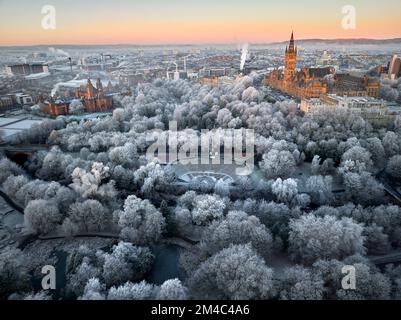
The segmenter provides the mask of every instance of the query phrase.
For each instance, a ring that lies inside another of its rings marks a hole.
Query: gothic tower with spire
[[[297,49],[294,44],[294,36],[292,31],[290,42],[288,47],[286,47],[285,56],[285,62],[284,77],[284,81],[289,82],[290,82],[293,77],[295,74],[296,63],[297,57]]]
[[[88,98],[93,98],[94,96],[94,91],[95,91],[90,79],[88,79],[87,84],[86,93]]]
[[[102,83],[100,79],[101,78],[98,78],[96,83],[96,87],[97,91],[98,94],[103,92],[103,88]]]

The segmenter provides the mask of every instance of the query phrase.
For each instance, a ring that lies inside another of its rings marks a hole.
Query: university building
[[[80,99],[84,107],[84,112],[99,112],[106,111],[112,108],[113,103],[112,95],[108,92],[110,88],[104,90],[101,80],[97,78],[96,87],[93,86],[92,82],[88,79],[87,85],[84,87],[77,88],[73,97],[69,96],[62,98],[53,99],[53,96],[48,100],[43,102],[41,105],[43,111],[53,116],[64,115],[69,113],[69,105],[73,99]]]
[[[310,98],[301,100],[300,110],[307,114],[311,114],[322,109],[338,108],[342,108],[351,112],[359,115],[373,124],[382,125],[387,125],[394,122],[395,118],[401,114],[401,109],[398,107],[392,107],[386,102],[384,100],[366,96],[362,97],[358,96],[341,96],[332,94],[328,94],[319,98]]]
[[[312,68],[306,68],[296,69],[298,51],[295,45],[293,33],[292,32],[289,46],[286,47],[285,56],[284,70],[281,70],[276,67],[272,72],[266,75],[265,83],[270,86],[300,99],[309,98],[318,98],[323,95],[332,94],[348,96],[362,96],[379,97],[380,85],[379,79],[371,78],[366,75],[362,77],[353,76],[349,74],[337,74],[334,67]]]
[[[401,77],[401,58],[396,55],[393,55],[393,56],[389,63],[388,68],[388,78],[393,80],[398,78]]]

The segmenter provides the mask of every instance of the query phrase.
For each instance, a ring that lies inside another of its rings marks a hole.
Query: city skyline
[[[373,1],[342,1],[322,4],[315,0],[308,0],[301,3],[291,0],[287,0],[277,3],[270,1],[251,0],[246,2],[222,0],[217,3],[208,0],[200,2],[193,0],[186,1],[176,0],[167,2],[158,0],[142,1],[119,0],[115,1],[88,1],[84,3],[61,0],[31,2],[22,0],[17,3],[7,0],[1,0],[0,5],[1,12],[0,27],[1,33],[0,46],[27,45],[98,44],[135,44],[142,45],[165,44],[208,44],[245,42],[260,43],[267,43],[287,40],[291,29],[295,30],[298,39],[321,38],[321,39],[354,38],[387,39],[401,37],[401,2],[394,0],[387,0],[380,3]],[[41,10],[44,5],[53,5],[56,10],[56,30],[46,30],[41,27],[43,16]],[[353,5],[356,10],[356,29],[343,30],[341,23],[344,15],[341,9],[346,5]],[[373,30],[371,21],[375,21]]]

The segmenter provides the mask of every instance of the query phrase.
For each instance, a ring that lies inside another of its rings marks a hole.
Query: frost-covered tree
[[[363,227],[349,218],[343,218],[339,220],[332,216],[317,217],[312,214],[308,214],[290,222],[289,243],[289,250],[293,259],[307,263],[312,263],[319,259],[326,259],[335,258],[340,259],[358,253],[365,254],[365,249],[363,245],[365,239],[362,235]]]
[[[321,175],[328,175],[333,174],[335,170],[335,166],[334,162],[332,158],[328,158],[326,159],[325,159],[320,167],[320,171]]]
[[[125,119],[125,110],[121,108],[116,108],[115,110],[114,108],[113,115],[113,120],[117,121],[118,122],[123,122]]]
[[[287,300],[319,300],[323,299],[324,288],[324,284],[323,280],[320,276],[315,274],[310,270],[306,268],[300,266],[296,266],[287,268],[278,276],[276,289],[278,293],[280,299]]]
[[[57,189],[55,196],[53,198],[57,203],[61,213],[67,212],[70,206],[77,198],[77,194],[71,189],[67,187],[61,186]]]
[[[197,299],[267,299],[273,295],[273,270],[267,267],[263,259],[252,249],[250,245],[237,245],[222,250],[202,263],[189,279],[189,285],[190,295]]]
[[[152,284],[146,283],[144,280],[138,283],[127,282],[117,287],[114,286],[109,289],[107,299],[110,300],[150,300],[155,299],[156,293],[158,288]]]
[[[144,275],[149,271],[153,261],[153,256],[147,247],[137,247],[125,242],[119,242],[118,245],[113,246],[111,253],[105,253],[103,259],[104,259],[103,272],[103,278],[107,286],[118,285],[128,281],[137,280],[141,280]]]
[[[344,182],[346,189],[346,196],[351,199],[356,203],[364,205],[375,205],[383,203],[384,198],[385,194],[384,190],[384,186],[380,183],[368,172],[364,171],[360,172],[344,171],[342,174]]]
[[[289,223],[291,219],[298,218],[301,214],[300,210],[296,208],[290,209],[287,205],[274,202],[261,201],[259,204],[259,207],[256,213],[261,222],[266,225],[273,234],[274,235],[279,237],[286,241],[288,237]]]
[[[134,174],[134,181],[137,185],[137,186],[145,196],[151,198],[156,190],[161,192],[166,191],[169,186],[169,182],[174,178],[173,173],[168,168],[164,169],[159,163],[151,162],[146,165],[140,167]]]
[[[312,160],[311,166],[311,170],[312,174],[317,175],[320,173],[320,164],[321,160],[320,156],[316,155],[315,155]]]
[[[305,186],[306,191],[311,197],[312,202],[319,205],[323,205],[329,203],[332,197],[332,188],[333,180],[331,176],[326,176],[324,177],[319,175],[317,176],[312,176],[307,179]]]
[[[389,131],[388,131],[383,138],[382,141],[383,146],[385,151],[387,155],[387,157],[391,157],[400,154],[401,148],[400,137],[395,132]]]
[[[92,164],[92,168],[90,172],[80,168],[75,168],[72,174],[72,179],[73,183],[69,186],[83,197],[86,198],[92,198],[96,197],[100,200],[105,199],[113,199],[116,197],[117,193],[114,186],[114,181],[110,181],[106,183],[103,181],[109,177],[109,167],[105,166],[101,163],[96,162]]]
[[[381,299],[389,299],[391,284],[389,278],[378,271],[374,266],[370,265],[367,259],[363,259],[359,256],[355,256],[344,260],[343,262],[334,259],[330,260],[319,260],[313,264],[312,269],[315,275],[320,277],[324,280],[325,294],[325,299],[354,299],[361,300],[370,299],[374,300]],[[343,268],[346,265],[351,265],[355,268],[356,282],[356,290],[344,290],[342,287],[342,281],[344,277]]]
[[[6,158],[2,158],[0,162],[0,183],[2,183],[11,175],[17,176],[21,175],[25,174],[24,173],[23,169],[13,162]]]
[[[17,176],[11,175],[4,181],[3,185],[3,189],[7,192],[6,193],[12,197],[15,197],[15,194],[26,184],[27,184],[29,180],[25,176],[21,175]]]
[[[383,227],[377,225],[374,223],[365,227],[363,234],[366,238],[365,245],[367,249],[367,253],[370,255],[385,255],[392,249],[390,244],[388,235],[384,234]]]
[[[252,179],[248,176],[237,176],[235,179],[235,195],[237,195],[240,197],[251,194],[255,188],[255,186]]]
[[[253,102],[251,101],[257,102],[260,98],[260,94],[258,91],[258,90],[251,86],[244,90],[242,94],[242,100],[246,102]]]
[[[231,113],[227,108],[220,109],[217,115],[217,123],[221,126],[219,127],[227,128],[229,123],[232,121],[233,117]]]
[[[223,249],[228,247],[232,244],[244,244],[251,243],[253,248],[262,256],[267,256],[270,252],[272,244],[272,237],[270,231],[262,224],[260,222],[258,218],[254,216],[248,216],[245,212],[239,211],[229,211],[225,219],[212,222],[205,230],[199,245],[202,252],[208,256],[210,256],[218,252]]]
[[[229,196],[230,192],[230,184],[222,179],[219,179],[216,183],[214,189],[215,193],[223,197]]]
[[[190,211],[193,207],[193,204],[197,195],[198,194],[194,191],[188,191],[185,193],[177,199],[177,207],[184,207],[189,209]]]
[[[192,220],[192,216],[190,211],[189,209],[178,206],[174,209],[173,218],[173,220],[178,229],[178,230],[183,231],[188,229],[193,224]]]
[[[380,92],[380,96],[386,100],[391,101],[395,101],[399,98],[400,92],[394,86],[397,84],[392,80],[381,81]]]
[[[391,280],[392,284],[392,298],[397,300],[401,300],[401,266],[396,266],[392,264],[386,266],[385,271],[385,275]]]
[[[370,152],[372,160],[375,166],[380,169],[384,168],[385,165],[386,153],[382,144],[381,140],[377,137],[372,137],[374,138],[370,138],[366,139],[366,144],[362,143],[363,147],[367,149]]]
[[[353,265],[355,269],[356,279],[356,290],[345,290],[341,288],[337,292],[337,299],[354,300],[385,300],[390,298],[391,288],[391,284],[390,280],[386,276],[365,264],[361,263],[357,263]]]
[[[298,193],[298,185],[296,180],[294,179],[287,179],[283,181],[280,177],[277,180],[273,182],[272,187],[272,192],[276,197],[279,203],[280,202],[287,203],[291,203]]]
[[[118,165],[122,165],[126,166],[131,167],[137,164],[138,155],[137,153],[137,149],[136,145],[131,142],[127,142],[122,146],[118,146],[111,149],[108,154],[109,154],[109,160]]]
[[[135,186],[134,183],[134,172],[130,169],[125,169],[122,165],[118,165],[114,167],[112,172],[111,177],[116,183],[116,187],[121,190],[122,189],[133,190]]]
[[[193,203],[192,218],[193,222],[198,225],[205,225],[214,220],[222,217],[226,206],[225,202],[219,197],[214,195],[200,195],[195,198]]]
[[[295,168],[295,161],[293,156],[290,152],[285,150],[281,150],[281,151],[273,149],[263,155],[263,159],[259,164],[261,169],[264,173],[267,178],[272,179],[280,177],[285,178],[291,175]]]
[[[46,154],[44,158],[40,169],[37,173],[39,177],[43,179],[52,180],[57,180],[65,178],[65,172],[68,165],[72,163],[73,159],[70,155],[66,155],[61,151],[59,147],[55,146],[57,147],[52,147],[50,151]]]
[[[83,294],[79,299],[80,300],[105,300],[105,296],[104,292],[105,290],[105,286],[101,283],[99,279],[95,278],[91,278],[87,283],[84,289],[84,293]]]
[[[40,291],[36,293],[34,292],[33,292],[24,296],[23,299],[24,300],[41,301],[53,300],[51,294],[47,291]]]
[[[93,265],[88,257],[84,257],[82,262],[75,271],[68,274],[68,284],[67,286],[69,291],[73,292],[77,297],[83,294],[86,285],[91,278],[99,278],[101,275],[101,270],[97,266]]]
[[[83,112],[84,110],[84,106],[81,100],[77,99],[75,99],[70,103],[69,108],[69,113],[72,114],[79,114]]]
[[[77,230],[83,232],[93,232],[105,230],[109,225],[109,219],[107,210],[100,202],[96,200],[89,199],[82,202],[77,202],[71,205],[69,215],[65,222],[63,223],[67,223],[71,226],[72,223],[72,230]]]
[[[379,226],[383,227],[383,232],[389,236],[389,240],[393,245],[397,246],[401,246],[401,230],[399,226],[401,225],[401,207],[394,205],[383,205],[372,208],[366,214],[368,218],[367,222],[372,223],[372,222]]]
[[[57,229],[61,222],[63,217],[59,210],[57,206],[53,201],[43,200],[31,200],[28,204],[24,211],[24,222],[25,226],[29,232],[36,234],[46,234]]]
[[[27,264],[27,260],[22,251],[18,249],[15,249],[10,247],[6,247],[1,250],[0,255],[0,299],[7,299],[9,295],[15,292],[22,292],[30,290],[30,278],[28,272]]]
[[[160,211],[155,208],[148,200],[143,200],[133,195],[125,199],[124,209],[115,213],[118,225],[121,229],[120,235],[122,239],[127,240],[136,244],[147,244],[157,242],[160,238],[165,227],[165,219]]]
[[[23,206],[27,206],[30,201],[35,200],[43,199],[44,200],[49,200],[53,197],[47,192],[49,190],[54,196],[54,185],[58,183],[54,183],[50,184],[42,180],[35,179],[30,181],[24,185],[17,191],[15,195],[9,195],[14,198],[15,198],[17,202]]]
[[[354,146],[348,150],[343,154],[341,159],[343,163],[344,162],[348,160],[348,161],[352,161],[357,168],[359,168],[358,171],[368,171],[372,168],[373,163],[371,159],[371,154],[365,149],[359,146]]]
[[[401,155],[395,155],[389,159],[388,164],[387,162],[386,172],[390,177],[396,180],[399,179],[401,179]]]
[[[164,300],[186,300],[188,297],[188,291],[186,287],[182,285],[181,281],[180,280],[176,278],[177,279],[170,279],[165,281],[160,287],[160,289],[157,295],[157,299]]]

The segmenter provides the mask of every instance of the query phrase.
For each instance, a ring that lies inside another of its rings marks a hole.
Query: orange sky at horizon
[[[208,15],[208,11],[202,7],[196,7],[197,11],[174,7],[177,12],[163,14],[165,4],[156,0],[150,0],[154,5],[152,11],[141,2],[141,11],[136,10],[136,16],[131,18],[130,11],[120,12],[125,7],[111,7],[107,10],[111,3],[100,0],[98,10],[74,12],[74,8],[69,8],[64,0],[57,0],[57,26],[56,30],[45,30],[41,28],[41,7],[30,4],[32,11],[22,12],[21,15],[27,15],[23,19],[11,18],[15,9],[9,0],[0,1],[0,8],[5,15],[0,17],[0,45],[77,44],[155,44],[208,43],[237,43],[241,42],[264,43],[287,40],[293,28],[296,39],[319,38],[329,39],[338,38],[369,38],[380,39],[401,37],[401,1],[386,0],[391,4],[390,8],[396,8],[400,10],[390,10],[383,14],[378,15],[374,13],[378,8],[364,8],[358,11],[356,30],[344,30],[341,26],[341,5],[329,7],[319,15],[319,10],[314,7],[305,14],[288,10],[289,5],[282,7],[278,4],[271,2],[266,8],[266,17],[257,10],[253,13],[253,9],[241,15],[241,5],[225,12],[222,8],[220,13],[213,11]],[[138,2],[125,0],[116,0],[127,6],[138,6]],[[257,0],[247,0],[261,6],[265,4]],[[268,11],[274,4],[277,15]],[[293,0],[282,0],[287,3]],[[306,0],[311,3],[316,0]]]

